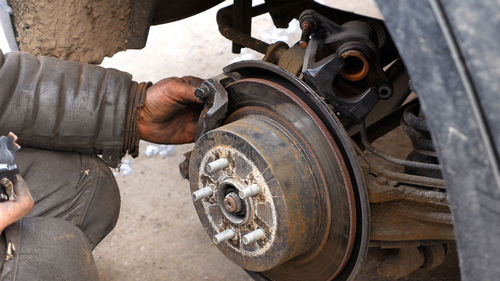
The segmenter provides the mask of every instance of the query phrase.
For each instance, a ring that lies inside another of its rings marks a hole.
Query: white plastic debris
[[[157,155],[159,151],[159,146],[154,144],[148,144],[144,151],[144,155],[148,157],[151,157]]]
[[[173,145],[160,145],[159,151],[158,154],[160,156],[163,158],[165,158],[173,155],[175,151],[175,146]]]
[[[122,163],[119,170],[120,170],[120,173],[125,176],[128,175],[132,174],[133,172],[132,164],[132,160],[128,159],[125,159]]]
[[[173,145],[166,145],[148,144],[143,152],[145,156],[149,157],[153,157],[157,155],[162,156],[160,157],[165,158],[173,155],[175,151],[175,146]]]

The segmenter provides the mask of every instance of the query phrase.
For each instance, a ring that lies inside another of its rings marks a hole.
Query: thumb
[[[196,89],[200,86],[203,81],[202,79],[195,77],[187,76],[189,77],[183,77],[179,79],[182,81],[178,86],[178,90],[181,97],[183,103],[194,103],[199,104],[203,103],[195,94]]]
[[[187,84],[191,85],[197,88],[198,87],[203,83],[204,79],[198,77],[192,76],[185,76],[181,78],[180,79]]]
[[[19,198],[28,198],[32,200],[33,200],[27,184],[23,178],[21,176],[17,175],[17,181],[15,185],[14,186],[14,190],[16,194]]]

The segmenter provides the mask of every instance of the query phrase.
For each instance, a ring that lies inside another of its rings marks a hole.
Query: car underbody
[[[385,21],[344,11],[312,1],[269,1],[253,6],[251,0],[235,0],[233,4],[219,10],[216,18],[220,33],[232,42],[232,51],[238,53],[246,47],[262,54],[262,60],[244,61],[228,65],[221,73],[205,81],[195,93],[206,104],[198,125],[196,144],[180,165],[180,172],[189,182],[195,207],[201,223],[218,248],[226,257],[246,270],[255,280],[351,280],[369,266],[380,276],[389,279],[402,278],[416,271],[429,271],[443,262],[456,236],[448,199],[450,189],[443,178],[452,170],[443,170],[442,155],[435,144],[436,126],[428,124],[432,115],[422,103],[420,81],[415,85],[407,67],[416,63],[403,58],[400,45]],[[36,53],[95,63],[121,49],[144,47],[150,25],[166,23],[190,16],[217,4],[222,1],[161,1],[117,1],[114,5],[123,4],[115,13],[125,15],[103,23],[116,29],[113,47],[93,49],[94,38],[81,37],[83,52],[74,51],[75,46],[53,47],[49,41],[37,45],[32,43],[33,30],[41,30],[40,26],[29,27],[28,14],[34,14],[35,4],[12,2],[20,49]],[[266,42],[251,36],[252,17],[270,13],[276,28],[286,28],[296,18],[301,31],[301,40],[292,46],[282,42]],[[393,155],[391,146],[377,148],[371,143],[400,127],[413,146],[404,157]],[[94,12],[95,19],[103,17],[102,13]],[[63,31],[60,38],[66,38],[69,32]],[[122,28],[128,16],[128,28]]]

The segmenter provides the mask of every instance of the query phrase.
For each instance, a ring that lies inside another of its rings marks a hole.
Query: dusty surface
[[[130,0],[101,0],[97,1],[87,0],[9,0],[15,14],[15,27],[18,33],[17,38],[20,50],[29,52],[35,55],[53,56],[69,60],[96,63],[100,63],[103,57],[111,55],[124,49],[126,45],[128,19],[130,12]]]
[[[404,278],[397,279],[401,281],[460,281],[460,275],[458,269],[458,262],[456,249],[454,243],[450,244],[448,255],[443,263],[443,264],[430,271],[417,271]],[[373,145],[377,150],[384,151],[393,156],[401,158],[405,158],[411,150],[411,143],[404,133],[400,126],[386,135],[374,142]],[[363,272],[358,276],[358,280],[382,281],[386,281],[387,279],[378,276],[376,272],[376,263],[369,263]],[[382,165],[395,171],[404,171],[401,167],[389,164],[385,161],[365,151],[365,155],[374,163]]]
[[[200,224],[191,201],[188,183],[179,176],[177,165],[183,160],[182,152],[189,150],[190,145],[176,147],[174,152],[164,158],[160,156],[146,157],[143,153],[119,173],[116,178],[121,189],[122,201],[121,216],[115,229],[95,250],[94,255],[102,280],[251,280],[242,270],[227,259],[217,250]],[[169,76],[196,75],[205,78],[218,74],[224,66],[235,60],[261,58],[254,53],[244,50],[241,56],[230,54],[231,47],[228,41],[219,35],[215,21],[216,8],[186,20],[151,29],[146,48],[138,51],[134,50],[120,53],[102,62],[104,66],[117,68],[132,73],[136,81],[150,80],[154,82]],[[253,35],[269,42],[276,40],[285,40],[291,42],[299,38],[297,25],[292,25],[288,30],[272,31],[270,18],[260,17],[254,21]],[[337,6],[375,16],[380,15],[371,1],[347,1],[334,1]],[[404,148],[408,146],[408,141],[396,133],[378,144],[377,148],[390,146],[394,148],[393,155],[405,154]],[[425,277],[413,277],[406,280],[445,280],[444,275],[449,275],[450,270],[447,266],[432,279]],[[374,275],[361,276],[359,280],[367,280]],[[457,280],[456,273],[451,277],[446,280]],[[141,147],[143,152],[148,144],[142,143]]]

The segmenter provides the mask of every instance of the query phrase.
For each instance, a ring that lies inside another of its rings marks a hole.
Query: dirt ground
[[[224,257],[215,247],[200,224],[192,203],[188,183],[179,176],[178,165],[183,159],[182,153],[190,149],[191,145],[168,147],[170,151],[164,155],[145,156],[144,150],[150,155],[154,147],[142,142],[140,157],[131,161],[126,161],[121,171],[115,174],[121,190],[122,202],[121,214],[115,230],[96,248],[94,255],[102,281],[113,280],[131,281],[136,280],[251,280],[243,270]],[[218,34],[215,17],[217,9],[230,3],[226,2],[210,10],[191,18],[170,24],[151,28],[146,48],[139,50],[131,50],[119,53],[103,62],[103,66],[115,68],[132,73],[135,81],[157,81],[165,77],[191,75],[207,78],[220,73],[223,67],[232,62],[243,59],[259,59],[259,55],[245,49],[241,55],[230,54],[230,42]],[[300,36],[296,21],[288,30],[276,31],[272,26],[270,19],[266,16],[257,18],[254,22],[253,35],[269,42],[280,40],[291,42],[298,40]],[[343,1],[324,1],[329,3],[334,2],[336,6],[374,16],[380,15],[372,1]]]

